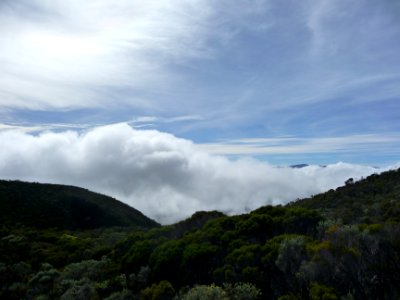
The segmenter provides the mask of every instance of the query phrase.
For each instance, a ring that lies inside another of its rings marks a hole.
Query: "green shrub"
[[[145,289],[141,291],[140,296],[140,300],[172,300],[175,295],[175,291],[170,282],[164,280],[157,284],[153,284],[152,286]]]

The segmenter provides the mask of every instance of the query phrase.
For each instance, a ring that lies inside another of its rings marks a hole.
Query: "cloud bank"
[[[201,150],[191,141],[181,139],[169,134],[153,130],[135,130],[126,123],[94,128],[83,133],[68,131],[56,133],[52,132],[45,132],[35,135],[17,130],[0,130],[0,178],[68,184],[80,186],[112,196],[136,208],[162,223],[170,223],[184,218],[199,210],[220,210],[231,214],[242,213],[266,204],[283,204],[295,199],[318,193],[342,185],[348,177],[359,178],[378,171],[376,168],[342,163],[325,166],[310,166],[300,169],[273,166],[263,162],[247,159],[233,161],[221,156],[211,155]]]

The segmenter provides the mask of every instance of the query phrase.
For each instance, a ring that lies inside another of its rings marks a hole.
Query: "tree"
[[[338,298],[333,288],[328,287],[324,285],[313,282],[315,283],[311,283],[310,288],[309,295],[311,300],[337,300]]]
[[[152,286],[145,289],[141,291],[140,296],[140,300],[172,300],[175,294],[175,291],[170,282],[163,280],[157,284],[153,284]]]
[[[183,296],[182,300],[229,300],[226,293],[223,288],[213,285],[208,286],[204,285],[199,285],[189,290],[187,294]]]

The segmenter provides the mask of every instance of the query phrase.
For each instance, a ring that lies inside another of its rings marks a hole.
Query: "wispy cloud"
[[[43,123],[41,124],[37,123],[33,124],[23,123],[0,123],[0,132],[5,131],[9,131],[29,133],[40,134],[46,132],[71,130],[80,131],[88,130],[100,126],[105,124],[88,124],[78,123],[74,124],[68,123]]]
[[[172,123],[187,122],[200,121],[204,120],[204,118],[198,115],[182,115],[184,116],[166,117],[146,116],[142,116],[134,118],[130,121],[127,123],[131,124],[136,127],[151,126],[157,123]]]
[[[100,107],[109,109],[116,105],[156,112],[158,117],[169,108],[179,110],[178,114],[191,115],[194,109],[201,109],[203,114],[222,116],[227,113],[242,117],[252,104],[265,113],[294,105],[331,100],[333,96],[349,95],[345,84],[352,82],[352,91],[357,86],[357,93],[364,88],[355,82],[360,78],[381,78],[378,83],[381,87],[388,80],[381,80],[394,73],[397,78],[391,88],[390,95],[399,96],[399,90],[395,87],[399,72],[393,68],[391,59],[397,48],[392,43],[400,33],[391,4],[386,1],[378,5],[366,0],[349,4],[345,1],[307,1],[290,5],[291,11],[288,16],[288,1],[273,3],[269,1],[243,0],[234,2],[201,0],[191,1],[118,1],[100,0],[88,2],[70,1],[2,1],[0,12],[2,23],[0,29],[0,69],[3,75],[0,79],[0,106],[24,109],[66,109],[88,107]],[[375,95],[374,100],[378,100],[383,96],[368,92]],[[255,113],[251,109],[246,121]],[[351,60],[353,68],[347,67]],[[214,88],[216,82],[221,88]]]
[[[154,89],[163,90],[176,79],[176,73],[172,71],[172,66],[183,64],[189,60],[208,59],[214,56],[214,50],[209,43],[222,41],[224,35],[233,36],[237,25],[229,19],[254,11],[248,8],[243,11],[236,10],[237,4],[230,5],[224,18],[216,18],[218,6],[211,1],[121,1],[116,2],[104,0],[87,2],[71,1],[19,1],[5,1],[0,7],[0,15],[3,21],[0,31],[0,56],[2,76],[0,80],[0,105],[14,107],[36,109],[105,106],[116,102],[140,107],[144,105],[142,97],[118,93],[119,97],[111,99],[113,89]],[[226,21],[226,28],[221,30],[224,25]]]
[[[266,138],[244,139],[228,141],[217,143],[200,144],[196,146],[210,153],[222,155],[243,155],[288,154],[338,153],[342,152],[355,153],[374,151],[378,146],[381,150],[384,148],[388,151],[392,151],[396,153],[400,153],[400,151],[397,146],[400,142],[400,135],[396,134],[383,136],[370,134],[368,135],[357,135],[340,137],[316,138],[282,137],[284,138]]]
[[[169,1],[149,1],[132,3],[126,0],[115,3],[108,1],[85,2],[35,1],[30,4],[25,1],[16,1],[17,4],[7,1],[0,12],[5,23],[1,31],[1,59],[6,62],[3,66],[3,75],[0,83],[3,90],[2,105],[16,106],[15,98],[20,100],[21,104],[31,108],[50,107],[71,107],[104,105],[107,99],[101,99],[95,88],[107,85],[114,88],[128,86],[134,88],[158,85],[167,80],[164,64],[175,57],[182,59],[204,55],[200,46],[185,47],[185,43],[190,43],[195,35],[202,40],[201,26],[196,25],[196,20],[208,17],[199,10],[195,17],[189,18],[191,7],[182,3],[175,7],[170,6]],[[40,12],[45,18],[31,18],[28,22],[22,23],[23,13],[30,15],[27,6],[33,9],[34,13]],[[154,55],[150,60],[151,51]]]
[[[367,135],[389,137],[400,130],[400,101],[400,72],[397,61],[400,50],[400,26],[396,1],[382,1],[364,0],[349,2],[345,0],[272,1],[264,0],[213,1],[209,0],[91,1],[3,0],[0,6],[0,123],[46,127],[61,123],[73,127],[88,123],[92,126],[127,121],[135,127],[153,128],[183,136],[195,141],[209,141],[210,145],[201,145],[212,153],[257,155],[279,153],[320,153],[352,151],[380,152],[382,148],[396,153],[395,141],[366,141],[363,145],[341,139],[346,136],[365,140]],[[281,142],[252,144],[218,141],[244,137],[268,136],[277,139],[283,136],[292,136],[300,139]]]

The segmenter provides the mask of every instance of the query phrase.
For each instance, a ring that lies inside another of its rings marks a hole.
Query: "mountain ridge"
[[[157,222],[149,218],[136,209],[120,201],[108,196],[93,192],[83,188],[72,186],[57,184],[0,180],[0,223],[8,225],[12,225],[17,223],[21,225],[42,228],[47,228],[51,227],[69,229],[90,229],[102,227],[119,226],[136,226],[146,228],[150,228],[160,226]]]
[[[152,228],[124,227],[114,227],[91,230],[38,229],[19,226],[0,226],[0,299],[135,299],[171,300],[210,299],[204,293],[220,293],[215,299],[227,300],[244,299],[252,300],[349,299],[400,299],[400,238],[400,169],[377,174],[358,181],[348,179],[345,186],[283,206],[263,206],[249,213],[228,216],[216,211],[197,212],[187,219],[174,224]],[[50,186],[62,195],[66,194],[63,186]],[[82,189],[65,187],[69,191],[86,193]],[[34,193],[24,190],[22,194],[34,197]],[[47,185],[34,186],[38,188],[49,189]],[[18,187],[31,185],[13,183]],[[0,183],[0,196],[4,192]]]
[[[340,219],[345,223],[353,224],[358,223],[379,223],[387,221],[391,221],[400,222],[400,167],[399,169],[386,171],[379,174],[373,174],[355,182],[352,177],[345,181],[345,185],[341,186],[334,190],[332,189],[326,192],[291,202],[286,206],[293,207],[301,207],[309,209],[315,209],[321,212],[327,219]]]

